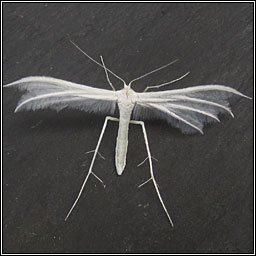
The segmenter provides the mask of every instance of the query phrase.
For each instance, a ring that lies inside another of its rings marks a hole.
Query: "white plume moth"
[[[106,67],[101,56],[101,64],[92,58],[71,41],[75,47],[95,63],[104,68],[107,80],[112,89],[110,90],[95,88],[54,78],[40,76],[26,77],[4,86],[9,87],[15,86],[21,90],[28,91],[22,97],[15,110],[15,112],[22,110],[34,110],[50,108],[59,111],[65,108],[70,108],[82,111],[107,113],[112,116],[117,106],[119,110],[119,118],[106,116],[94,153],[89,169],[78,195],[66,217],[65,220],[68,218],[78,201],[89,177],[92,174],[103,183],[101,179],[92,171],[102,138],[104,134],[108,121],[115,121],[119,122],[119,126],[116,144],[115,159],[116,170],[118,175],[122,175],[126,164],[126,158],[128,143],[128,134],[129,124],[136,124],[141,126],[147,151],[150,170],[150,178],[140,186],[152,181],[158,197],[171,225],[173,226],[173,222],[163,201],[156,181],[154,176],[152,158],[150,150],[145,126],[143,121],[137,121],[149,116],[163,119],[186,134],[190,134],[198,132],[203,133],[202,129],[205,123],[220,121],[218,117],[219,113],[227,112],[233,117],[228,101],[229,98],[236,95],[247,98],[249,97],[230,87],[219,85],[207,85],[197,86],[181,89],[170,90],[154,92],[147,92],[148,89],[157,88],[176,82],[186,76],[189,72],[182,76],[172,81],[157,85],[149,86],[141,93],[135,92],[131,87],[132,83],[166,67],[177,61],[176,60],[134,79],[129,84]],[[107,74],[110,73],[123,82],[123,89],[116,91]],[[131,115],[135,120],[131,121]]]

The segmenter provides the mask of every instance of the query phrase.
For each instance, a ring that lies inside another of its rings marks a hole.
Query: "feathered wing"
[[[88,112],[99,112],[113,114],[115,110],[117,97],[115,92],[110,90],[100,89],[78,84],[59,79],[48,77],[37,76],[33,77],[27,77],[6,85],[4,87],[9,87],[14,86],[21,90],[25,90],[27,93],[22,96],[15,110],[15,112],[19,111],[23,109],[29,110],[33,110],[50,108],[59,111],[67,107]]]
[[[181,89],[156,92],[137,93],[138,97],[133,114],[135,119],[141,119],[153,117],[167,120],[171,125],[179,129],[184,133],[191,134],[199,131],[199,132],[203,133],[202,129],[205,123],[219,121],[218,117],[218,113],[226,112],[233,116],[233,114],[230,109],[228,99],[235,95],[250,98],[232,88],[221,85],[206,85],[202,86],[198,86]]]

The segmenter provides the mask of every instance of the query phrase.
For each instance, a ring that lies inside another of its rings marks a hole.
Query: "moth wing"
[[[134,110],[133,115],[135,119],[159,118],[165,120],[173,126],[180,129],[183,133],[188,134],[199,132],[203,134],[202,130],[205,123],[220,121],[218,117],[218,113],[228,112],[232,117],[234,116],[230,108],[228,100],[233,96],[240,96],[250,98],[234,89],[233,88],[221,85],[204,85],[202,86],[198,86],[181,89],[156,92],[152,92],[138,93],[138,98]]]
[[[51,108],[59,111],[65,108],[77,109],[83,111],[89,112],[113,114],[115,110],[117,97],[115,92],[109,90],[101,89],[74,83],[59,79],[49,77],[37,76],[33,76],[31,77],[26,77],[6,85],[3,87],[10,87],[14,86],[21,90],[26,92],[21,98],[15,110],[15,112],[22,110],[34,110]]]

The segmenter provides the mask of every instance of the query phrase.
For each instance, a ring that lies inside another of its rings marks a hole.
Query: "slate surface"
[[[53,111],[21,112],[14,115],[13,111],[21,94],[16,89],[3,89],[3,252],[8,253],[253,253],[253,100],[239,99],[233,102],[234,119],[226,115],[221,116],[222,123],[206,126],[204,135],[185,136],[162,121],[145,122],[152,154],[160,161],[154,162],[155,174],[164,200],[174,222],[174,229],[170,226],[151,183],[139,189],[135,187],[149,178],[148,164],[135,168],[146,156],[146,152],[140,127],[130,126],[128,160],[123,176],[117,177],[114,166],[114,151],[118,125],[114,123],[109,124],[100,149],[106,160],[97,159],[94,170],[107,184],[106,189],[92,176],[79,202],[69,220],[64,223],[64,218],[76,197],[89,166],[92,156],[84,153],[94,149],[105,117],[68,110],[57,113]],[[215,83],[227,85],[253,97],[253,3],[247,3],[42,3],[3,3],[3,84],[8,83],[22,77],[33,75],[45,75],[102,88],[108,88],[103,70],[87,59],[69,42],[69,37],[96,59],[102,54],[108,67],[128,81],[140,75],[177,58],[181,60],[174,65],[134,84],[134,89],[141,92],[146,86],[174,79],[190,70],[190,75],[178,83],[165,87],[168,89]],[[116,87],[121,88],[122,84],[111,76]]]

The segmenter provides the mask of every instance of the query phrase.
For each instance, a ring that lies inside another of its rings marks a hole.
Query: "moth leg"
[[[99,180],[104,184],[92,171],[92,170],[100,144],[104,134],[107,124],[108,121],[119,121],[119,119],[113,117],[107,116],[105,119],[102,130],[101,131],[100,136],[97,143],[96,149],[95,149],[92,161],[90,165],[90,167],[86,177],[85,178],[80,190],[77,197],[72,206],[65,219],[65,221],[66,221],[73,210],[79,199],[81,195],[87,181],[90,175],[91,174],[92,174]]]
[[[151,177],[146,183],[151,180],[152,180],[154,186],[159,199],[162,206],[166,214],[171,225],[172,226],[173,226],[173,222],[162,199],[157,183],[155,179],[153,171],[153,167],[151,153],[149,147],[146,130],[145,127],[144,122],[140,121],[131,120],[130,123],[132,124],[136,124],[141,125],[144,137],[144,139],[148,155],[149,164],[150,168],[150,173]]]

